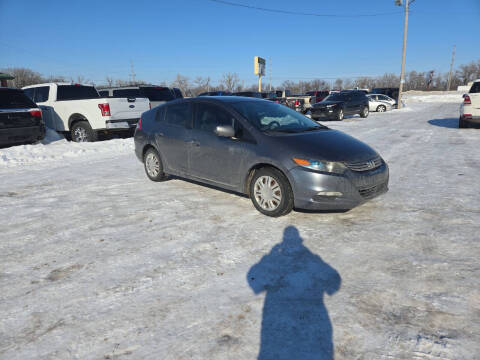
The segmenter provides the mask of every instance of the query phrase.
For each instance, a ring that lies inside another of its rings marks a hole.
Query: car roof
[[[178,103],[183,102],[190,102],[194,101],[220,103],[234,103],[252,101],[268,102],[271,103],[271,101],[260,98],[249,97],[235,96],[197,96],[197,97],[178,99],[172,100],[164,105],[169,105]]]

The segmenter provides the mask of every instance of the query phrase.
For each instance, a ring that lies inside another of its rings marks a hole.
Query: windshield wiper
[[[324,130],[327,128],[323,126],[314,126],[312,127],[306,128],[299,131],[304,132],[317,130],[321,130],[320,129]]]

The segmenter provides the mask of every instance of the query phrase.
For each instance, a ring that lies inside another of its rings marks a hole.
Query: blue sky
[[[193,79],[197,76],[210,76],[214,83],[226,72],[237,72],[246,85],[257,82],[253,72],[253,56],[272,58],[273,84],[279,84],[286,79],[301,80],[369,75],[374,76],[388,72],[399,73],[403,30],[403,12],[392,0],[289,1],[285,0],[229,0],[241,4],[294,11],[347,15],[391,13],[387,15],[367,17],[319,17],[278,14],[225,5],[208,0],[106,1],[60,1],[0,0],[0,67],[29,67],[45,75],[55,74],[75,78],[80,75],[101,84],[107,76],[128,80],[132,59],[137,78],[153,83],[168,82],[180,73]],[[479,59],[480,39],[480,0],[416,0],[411,6],[407,53],[407,70],[427,71],[433,69],[443,72],[448,71],[453,44],[457,44],[456,65]]]

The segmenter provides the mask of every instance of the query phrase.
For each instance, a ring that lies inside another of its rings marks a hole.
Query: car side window
[[[470,93],[480,93],[480,82],[474,82],[469,92]]]
[[[233,116],[226,111],[219,107],[214,105],[203,103],[198,103],[196,113],[194,128],[202,131],[209,132],[213,134],[215,129],[217,126],[228,125],[233,126],[234,124]]]
[[[33,102],[34,89],[35,88],[29,88],[24,90],[25,95],[28,96]]]
[[[34,88],[34,102],[39,103],[48,101],[49,93],[49,87],[47,86],[41,86],[43,87],[38,87]]]
[[[182,127],[190,127],[191,121],[191,117],[192,113],[191,110],[191,106],[189,102],[185,102],[176,104],[170,105],[166,108],[166,115],[165,119],[167,124]]]

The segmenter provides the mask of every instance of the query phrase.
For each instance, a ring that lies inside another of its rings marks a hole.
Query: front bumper
[[[323,173],[314,171],[301,167],[295,167],[288,173],[292,186],[294,194],[294,204],[296,208],[310,210],[349,210],[388,191],[389,170],[387,163],[383,162],[381,166],[371,171],[357,172],[348,169],[343,175]]]
[[[331,108],[325,107],[320,108],[312,107],[310,109],[311,117],[315,119],[324,118],[333,118],[337,116],[339,108],[335,107],[329,107]]]

